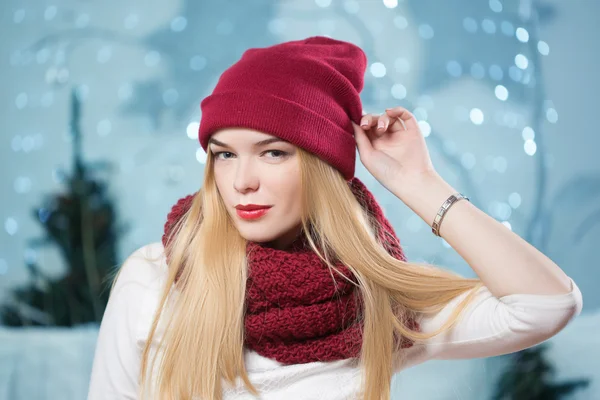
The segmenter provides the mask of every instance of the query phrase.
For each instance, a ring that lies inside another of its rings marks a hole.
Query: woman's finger
[[[387,115],[393,118],[399,118],[398,122],[402,127],[402,121],[407,130],[415,129],[419,129],[416,119],[412,113],[403,107],[399,106],[391,108],[385,110]]]
[[[376,130],[375,132],[376,136],[380,136],[384,133],[385,133],[389,126],[390,122],[390,117],[385,113],[381,115],[380,115],[378,119]]]
[[[394,132],[403,131],[407,129],[405,125],[402,120],[398,117],[391,117],[386,113],[391,120],[391,121],[388,128],[389,132]]]
[[[384,118],[384,115],[367,114],[362,117],[361,122],[361,127],[365,132],[367,136],[370,140],[374,140],[380,137],[385,132],[387,128],[387,124]],[[381,130],[378,129],[378,125],[381,120],[384,124],[385,129]]]
[[[363,130],[368,130],[372,128],[374,126],[376,126],[379,116],[372,114],[366,114],[362,116],[361,120],[360,125]]]
[[[357,146],[359,150],[359,154],[363,157],[367,152],[372,151],[372,146],[370,140],[367,136],[366,132],[358,125],[353,122],[352,123],[354,130],[355,139],[357,143]]]

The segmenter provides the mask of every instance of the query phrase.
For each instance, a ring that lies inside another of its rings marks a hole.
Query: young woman
[[[402,107],[391,107],[381,115],[363,114],[360,99],[367,59],[362,49],[350,43],[324,37],[313,37],[250,50],[222,74],[212,94],[203,100],[199,142],[208,155],[202,185],[198,192],[180,199],[168,215],[162,242],[151,243],[135,251],[118,271],[99,333],[88,399],[389,399],[392,374],[427,360],[489,357],[526,349],[555,335],[582,310],[582,296],[577,286],[556,264],[502,224],[483,212],[441,178],[433,167],[423,136],[413,115]],[[374,177],[432,227],[433,234],[443,237],[471,266],[480,279],[468,279],[437,266],[407,261],[394,231],[374,197],[354,174],[356,149],[363,164]]]

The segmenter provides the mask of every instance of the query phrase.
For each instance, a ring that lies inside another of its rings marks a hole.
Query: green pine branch
[[[117,218],[113,201],[107,194],[107,189],[104,183],[92,177],[93,172],[99,168],[89,166],[84,162],[81,149],[80,104],[76,91],[72,91],[71,130],[73,137],[73,174],[67,177],[67,192],[48,196],[42,204],[33,210],[33,216],[42,226],[45,233],[44,237],[31,240],[30,245],[35,247],[56,246],[59,250],[67,271],[61,278],[51,278],[41,273],[39,266],[34,262],[26,263],[31,277],[27,285],[13,290],[7,302],[0,306],[0,319],[5,325],[14,326],[39,325],[48,326],[70,326],[91,322],[100,322],[108,300],[109,280],[117,264],[116,247],[120,233],[116,226]]]

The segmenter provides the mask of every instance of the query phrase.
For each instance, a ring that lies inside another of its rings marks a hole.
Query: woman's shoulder
[[[126,288],[135,286],[150,289],[156,289],[161,288],[167,274],[167,264],[163,244],[157,241],[142,246],[133,251],[125,260],[120,267],[113,290],[114,292],[127,289]]]
[[[163,246],[159,241],[136,248],[121,264],[114,281],[99,329],[89,390],[90,398],[97,396],[104,398],[100,393],[111,394],[111,398],[121,397],[137,390],[137,380],[143,348],[147,340],[150,325],[167,276],[167,266],[165,260]]]
[[[125,259],[120,268],[110,295],[104,318],[107,324],[112,324],[108,321],[126,320],[122,328],[127,330],[127,335],[131,335],[133,340],[140,346],[145,342],[154,313],[158,306],[159,300],[163,291],[167,276],[167,266],[162,242],[153,242],[140,247],[135,250]]]

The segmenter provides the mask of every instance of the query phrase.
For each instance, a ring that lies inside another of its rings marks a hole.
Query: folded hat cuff
[[[334,123],[329,119],[298,103],[271,94],[258,91],[244,89],[211,94],[201,101],[202,115],[199,130],[199,140],[203,150],[208,151],[208,141],[211,135],[219,129],[235,127],[254,129],[276,136],[308,151],[316,155],[340,171],[346,180],[353,178],[355,170],[356,147],[350,117],[345,122],[345,128]]]

